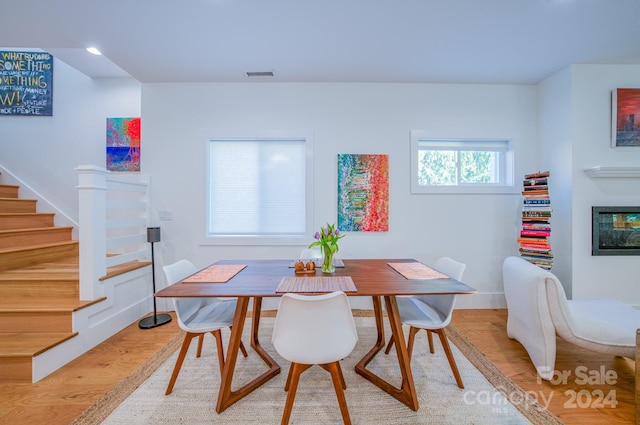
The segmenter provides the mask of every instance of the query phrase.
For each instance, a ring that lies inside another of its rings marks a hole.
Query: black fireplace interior
[[[640,255],[640,207],[608,206],[594,206],[592,209],[592,256],[611,255]]]

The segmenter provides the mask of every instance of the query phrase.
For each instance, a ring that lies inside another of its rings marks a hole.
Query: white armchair
[[[636,344],[635,339],[636,331],[640,326],[640,311],[619,301],[606,299],[588,300],[567,300],[564,289],[554,274],[517,257],[508,257],[503,264],[503,281],[508,310],[507,332],[509,337],[518,340],[524,347],[528,353],[541,378],[548,380],[552,378],[554,372],[556,352],[556,334],[563,339],[579,347],[598,352],[625,357],[634,358]]]

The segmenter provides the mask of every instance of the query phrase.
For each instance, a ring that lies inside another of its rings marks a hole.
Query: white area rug
[[[416,413],[354,372],[354,366],[375,341],[375,323],[373,317],[355,317],[360,341],[352,354],[341,362],[347,386],[345,394],[353,424],[522,424],[555,422],[555,417],[546,418],[544,409],[539,420],[540,408],[513,393],[514,388],[506,388],[506,399],[456,347],[451,345],[466,389],[458,389],[438,339],[434,337],[435,353],[430,354],[424,331],[417,335],[412,362],[412,369],[420,406]],[[171,395],[164,395],[177,354],[174,354],[104,420],[104,425],[175,424],[280,424],[286,396],[284,385],[290,365],[273,351],[270,340],[274,318],[265,317],[261,321],[260,337],[263,345],[282,367],[281,373],[246,397],[219,414],[214,410],[220,381],[213,336],[206,336],[202,357],[195,358],[195,339]],[[291,418],[291,424],[341,424],[342,420],[329,373],[315,366],[302,374]],[[238,357],[233,389],[267,369],[263,362],[249,346],[249,338],[247,334],[243,339],[249,351],[249,358]],[[399,372],[394,349],[390,355],[380,352],[368,367],[395,385],[399,385]],[[98,423],[88,414],[75,423]],[[245,326],[245,335],[250,331],[248,322]],[[228,331],[222,335],[228,340]],[[523,415],[514,404],[528,416]]]

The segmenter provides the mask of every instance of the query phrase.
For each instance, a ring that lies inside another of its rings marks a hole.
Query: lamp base
[[[144,318],[139,321],[139,329],[149,329],[157,327],[169,323],[172,319],[169,314],[156,314],[158,315],[151,316]]]

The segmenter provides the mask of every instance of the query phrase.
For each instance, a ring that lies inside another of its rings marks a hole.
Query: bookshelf
[[[550,173],[545,171],[525,175],[523,181],[521,219],[522,227],[518,238],[520,257],[546,270],[551,270],[553,263],[553,256],[549,240],[551,229],[550,221],[552,209],[549,194],[549,181]]]

